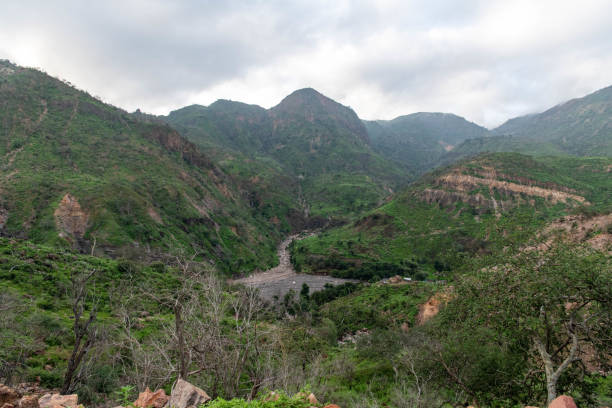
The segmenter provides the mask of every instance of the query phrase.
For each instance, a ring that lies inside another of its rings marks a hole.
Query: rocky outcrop
[[[439,313],[441,305],[447,303],[453,298],[452,292],[453,288],[454,287],[450,286],[443,291],[437,293],[430,297],[427,302],[419,306],[419,311],[416,320],[417,325],[421,325],[425,323],[431,319]]]
[[[65,395],[61,395],[57,393],[52,394],[48,393],[39,398],[38,403],[40,408],[56,408],[60,407],[69,408],[67,407],[76,408],[78,405],[78,394]]]
[[[420,194],[421,200],[429,204],[438,204],[443,207],[449,207],[458,202],[463,202],[474,208],[487,209],[491,209],[495,206],[492,200],[485,198],[481,193],[473,194],[472,195],[462,192],[456,192],[437,189],[424,189]]]
[[[7,386],[3,384],[0,384],[0,407],[7,403],[12,404],[16,402],[20,397],[16,390]]]
[[[174,408],[192,408],[197,407],[211,400],[207,393],[201,389],[181,379],[178,379],[172,391],[170,398],[168,402],[168,406]]]
[[[88,224],[88,215],[81,207],[76,198],[69,193],[67,193],[62,199],[54,213],[57,228],[61,237],[66,238],[72,237],[77,238],[82,238],[86,231]]]
[[[508,195],[525,194],[529,196],[539,197],[543,198],[552,203],[574,201],[585,204],[588,204],[584,197],[562,191],[544,188],[531,185],[525,185],[488,178],[481,178],[463,174],[450,173],[441,177],[436,181],[440,184],[454,189],[458,191],[467,192],[471,191],[481,186],[485,186],[496,190],[502,194]]]
[[[140,393],[137,400],[133,404],[134,407],[146,408],[148,407],[157,408],[161,408],[165,406],[169,399],[164,390],[160,389],[154,392],[153,392],[147,387],[144,392]]]
[[[577,407],[572,397],[564,395],[561,395],[555,399],[549,404],[548,408],[577,408]]]
[[[29,395],[27,396],[22,397],[17,406],[17,408],[39,408],[38,396],[34,395]]]

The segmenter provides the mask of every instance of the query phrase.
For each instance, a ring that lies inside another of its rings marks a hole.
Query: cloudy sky
[[[159,115],[192,103],[207,105],[220,97],[271,107],[296,88],[311,87],[352,108],[364,119],[384,119],[419,111],[453,112],[490,128],[512,117],[545,109],[564,100],[583,95],[612,84],[612,0],[464,0],[292,1],[172,0],[38,1],[3,1],[0,16],[0,56],[22,65],[37,67],[69,81],[108,102],[131,111],[137,108]]]

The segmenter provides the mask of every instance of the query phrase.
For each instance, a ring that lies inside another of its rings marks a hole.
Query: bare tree
[[[97,328],[95,324],[97,315],[97,303],[96,299],[90,299],[90,287],[91,281],[97,270],[92,270],[82,273],[73,273],[71,277],[72,291],[71,290],[73,324],[74,344],[72,352],[68,362],[61,393],[66,394],[71,390],[74,384],[73,380],[76,372],[83,359],[95,341],[97,334]],[[87,305],[89,299],[91,304],[89,312],[87,310]]]

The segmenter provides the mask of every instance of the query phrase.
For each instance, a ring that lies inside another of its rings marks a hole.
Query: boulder
[[[183,408],[196,407],[211,400],[207,393],[201,389],[181,379],[178,379],[172,391],[167,405],[172,408]]]
[[[572,397],[564,395],[561,395],[555,399],[549,404],[548,408],[577,408],[577,407]]]
[[[313,405],[318,405],[319,403],[317,399],[313,393],[310,393],[307,397],[308,402]]]
[[[13,404],[18,400],[20,396],[17,391],[3,384],[0,384],[0,406],[2,406],[6,403]]]
[[[341,408],[338,405],[334,404],[330,404],[328,405],[327,405],[323,408]]]
[[[16,407],[12,404],[7,402],[8,403],[4,403],[0,408],[14,408]]]
[[[78,394],[65,395],[61,395],[57,393],[52,394],[48,393],[39,398],[38,403],[40,408],[44,408],[69,407],[76,408],[78,405]]]
[[[19,402],[18,404],[18,408],[39,408],[38,397],[39,396],[33,395],[29,395],[27,396],[23,396]]]
[[[133,403],[134,407],[146,408],[149,407],[157,408],[161,408],[165,406],[169,399],[164,390],[160,389],[154,392],[153,392],[147,387],[145,391],[139,394],[138,399]]]

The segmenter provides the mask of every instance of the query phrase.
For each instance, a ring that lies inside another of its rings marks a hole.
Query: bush
[[[40,367],[34,367],[28,369],[26,378],[30,382],[37,382],[40,378],[40,385],[45,388],[57,388],[61,386],[63,382],[63,377],[61,373],[55,370],[51,371],[48,371]]]

